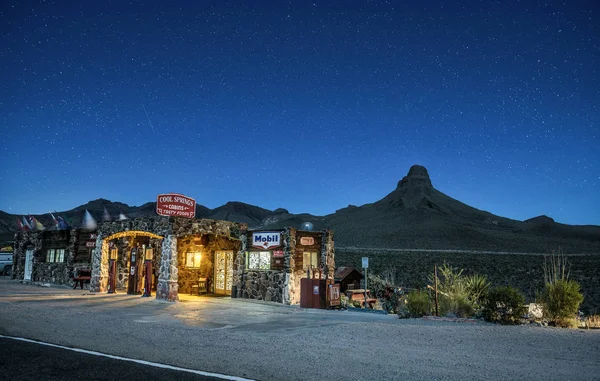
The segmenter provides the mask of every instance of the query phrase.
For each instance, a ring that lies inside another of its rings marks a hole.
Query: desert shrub
[[[585,318],[585,327],[590,328],[600,328],[600,315],[592,315]]]
[[[490,283],[485,275],[475,274],[474,275],[466,277],[464,281],[465,283],[465,289],[467,296],[471,302],[477,306],[481,306],[485,300],[490,287]]]
[[[453,309],[457,317],[468,317],[473,316],[475,312],[473,304],[466,296],[460,296],[455,299],[454,303],[454,307]]]
[[[459,317],[465,317],[474,315],[476,310],[480,307],[486,295],[489,288],[489,283],[485,276],[476,274],[469,276],[462,275],[463,269],[455,270],[445,262],[438,270],[438,313],[442,316],[451,313]],[[435,282],[435,274],[430,276],[430,290]]]
[[[398,292],[398,287],[391,283],[389,279],[385,279],[378,275],[369,273],[368,276],[368,284],[367,284],[372,296],[378,299],[378,305],[383,309],[390,313],[394,313],[398,311],[399,304],[400,302]]]
[[[573,327],[575,318],[576,318],[580,304],[583,302],[583,296],[581,292],[579,283],[573,280],[563,279],[559,279],[547,284],[542,294],[542,301],[544,316],[552,324],[563,327]]]
[[[421,317],[430,314],[431,308],[431,304],[430,299],[428,294],[419,290],[414,290],[409,292],[406,298],[406,305],[409,312],[410,316],[415,317]]]
[[[510,286],[505,286],[493,289],[488,292],[487,298],[483,304],[482,313],[483,316],[486,321],[497,322],[503,324],[519,324],[522,315],[526,312],[525,301],[524,297],[517,289]]]
[[[349,299],[345,294],[341,294],[340,297],[340,307],[343,308],[347,308],[349,305]]]
[[[541,302],[543,306],[544,317],[549,320],[550,324],[563,327],[577,327],[578,324],[576,319],[579,307],[583,301],[583,296],[579,282],[569,279],[569,263],[559,250],[558,254],[553,253],[549,259],[544,257],[544,275],[545,287],[541,296]]]

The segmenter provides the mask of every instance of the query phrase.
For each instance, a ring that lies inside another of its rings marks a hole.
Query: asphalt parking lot
[[[260,380],[372,380],[376,379],[453,380],[511,380],[525,378],[529,380],[577,380],[600,379],[600,331],[571,330],[528,326],[502,326],[485,323],[462,323],[413,319],[399,319],[395,316],[343,311],[311,310],[241,299],[181,296],[181,303],[171,303],[122,294],[93,294],[85,290],[74,290],[64,287],[43,287],[19,284],[4,278],[0,279],[0,334],[28,338],[61,345],[193,369]]]

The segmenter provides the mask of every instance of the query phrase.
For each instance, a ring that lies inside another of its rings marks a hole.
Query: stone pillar
[[[160,271],[156,295],[156,299],[171,301],[178,301],[178,262],[177,241],[177,237],[173,235],[169,235],[164,238],[162,245],[161,261],[160,266]]]
[[[98,234],[96,241],[96,245],[92,254],[92,270],[90,284],[90,292],[106,292],[108,283],[108,259],[109,243],[103,239],[102,234]]]
[[[232,291],[232,298],[243,298],[243,274],[245,270],[245,254],[247,246],[247,236],[245,233],[241,233],[239,238],[240,240],[240,248],[236,254],[234,262],[233,283],[236,289],[235,296]]]

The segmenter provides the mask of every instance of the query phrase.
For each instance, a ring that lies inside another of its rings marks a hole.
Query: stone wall
[[[236,259],[240,246],[240,241],[226,236],[217,236],[210,234],[186,236],[178,239],[179,287],[180,292],[187,293],[191,292],[191,285],[196,284],[199,277],[207,277],[209,281],[209,285],[208,293],[214,293],[214,255],[215,251],[233,251],[234,255],[234,269]],[[186,262],[186,256],[188,252],[200,251],[202,254],[199,268],[188,268]],[[203,246],[200,245],[202,241]]]
[[[26,256],[26,251],[29,247],[33,248],[34,260],[34,271],[35,269],[35,258],[39,256],[42,249],[42,232],[33,231],[31,232],[19,232],[15,234],[13,257],[13,269],[11,277],[13,279],[18,279],[22,280],[24,277],[25,262]]]
[[[307,277],[302,265],[300,255],[296,252],[298,231],[293,228],[286,228],[281,234],[282,246],[276,249],[284,251],[283,266],[277,270],[263,271],[246,271],[245,266],[245,250],[251,242],[244,240],[247,244],[235,263],[234,283],[237,289],[234,297],[249,298],[268,301],[273,301],[285,304],[300,304],[300,285],[301,279]],[[322,232],[302,232],[301,236],[314,236],[316,245],[310,249],[321,253],[320,268],[324,279],[327,274],[332,280],[335,272],[335,262],[333,234],[330,230]],[[248,232],[249,240],[252,232]]]
[[[52,283],[63,283],[71,285],[74,271],[79,267],[92,267],[92,278],[90,282],[90,292],[106,292],[108,280],[108,264],[109,242],[114,234],[128,232],[144,232],[140,235],[149,236],[155,250],[153,263],[157,299],[177,300],[179,273],[178,247],[177,246],[178,238],[199,234],[212,235],[215,248],[234,251],[234,260],[238,257],[242,245],[239,240],[248,228],[245,224],[223,221],[154,216],[120,221],[101,222],[98,226],[96,244],[91,256],[91,263],[73,263],[77,248],[78,230],[70,231],[71,237],[65,245],[65,263],[43,263],[45,259],[45,251],[43,237],[44,232],[18,232],[15,236],[12,279],[23,279],[24,273],[26,250],[30,245],[34,250],[34,259],[32,279]],[[121,247],[117,268],[117,288],[127,288],[129,266],[129,253],[125,252],[126,248]],[[205,259],[207,273],[212,272],[212,251]]]
[[[75,254],[77,245],[78,229],[73,230],[53,231],[41,231],[19,232],[15,234],[14,251],[13,258],[14,266],[14,270],[12,274],[12,279],[23,279],[25,266],[26,253],[27,247],[32,246],[34,250],[31,281],[59,284],[73,286],[73,275],[80,267],[89,267],[91,263],[74,263]],[[61,249],[65,249],[64,258],[64,262],[60,263],[52,262],[46,264],[46,253],[49,248]]]
[[[284,297],[283,293],[285,286],[286,273],[282,271],[249,271],[244,274],[244,282],[241,297],[244,298],[284,303]]]
[[[108,280],[108,242],[105,240],[116,233],[131,231],[138,231],[153,234],[162,237],[166,236],[172,229],[173,218],[158,216],[131,219],[120,221],[113,221],[100,223],[97,230],[98,234],[97,238],[96,247],[92,254],[92,279],[90,283],[90,290],[94,292],[106,292]],[[128,259],[128,253],[125,254],[121,262],[121,270],[118,275],[123,277],[117,287],[127,285],[128,277],[128,270],[123,272],[122,267]]]

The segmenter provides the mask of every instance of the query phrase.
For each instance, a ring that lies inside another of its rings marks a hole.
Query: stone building
[[[329,231],[304,231],[291,228],[266,231],[248,231],[246,224],[217,220],[154,216],[99,223],[94,232],[78,229],[67,230],[20,232],[15,235],[13,279],[21,279],[58,284],[73,285],[73,276],[83,269],[91,269],[90,292],[124,292],[140,295],[146,283],[146,276],[150,276],[151,292],[155,293],[157,299],[176,301],[180,292],[191,293],[201,278],[207,279],[207,293],[219,295],[230,295],[234,298],[248,298],[290,304],[300,304],[300,279],[306,276],[333,279],[335,267],[333,233]],[[147,275],[147,263],[151,263],[151,274]]]
[[[248,231],[246,236],[242,238],[242,250],[243,254],[235,258],[233,282],[234,284],[232,297],[247,298],[277,302],[285,304],[300,304],[300,279],[307,277],[317,277],[333,280],[335,266],[333,232],[329,230],[323,231],[304,231],[290,228],[280,230],[258,231]]]
[[[92,253],[96,238],[96,233],[77,229],[70,230],[38,231],[19,232],[15,234],[14,245],[12,278],[58,284],[73,284],[73,275],[80,268],[90,268]]]

